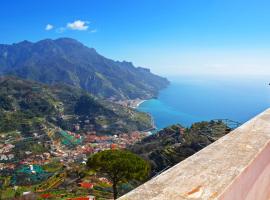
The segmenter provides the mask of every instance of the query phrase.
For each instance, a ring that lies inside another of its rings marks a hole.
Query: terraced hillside
[[[96,98],[84,91],[67,85],[59,85],[49,86],[30,81],[23,80],[13,77],[2,77],[0,80],[0,131],[5,133],[18,131],[25,136],[30,133],[41,132],[49,127],[59,127],[65,130],[74,130],[74,128],[79,127],[81,131],[89,131],[94,130],[106,134],[112,134],[137,130],[143,130],[151,127],[151,119],[147,114],[135,111],[135,110],[102,100]]]
[[[152,176],[178,163],[205,147],[231,131],[231,128],[221,121],[212,121],[208,122],[203,122],[195,123],[189,128],[185,128],[178,124],[165,128],[157,133],[153,135],[149,136],[145,138],[141,141],[129,147],[130,150],[139,155],[145,158],[151,162],[152,166]]]

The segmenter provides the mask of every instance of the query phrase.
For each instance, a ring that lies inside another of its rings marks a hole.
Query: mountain
[[[189,128],[185,128],[178,124],[167,127],[160,131],[155,134],[146,137],[139,142],[129,147],[130,150],[135,153],[150,161],[152,168],[152,176],[180,162],[193,154],[197,152],[218,139],[231,131],[231,128],[221,121],[212,121],[208,122],[201,122],[195,123]]]
[[[0,74],[5,75],[14,75],[22,78],[36,81],[48,84],[65,83],[85,90],[96,96],[104,98],[121,99],[137,99],[135,98],[146,99],[157,96],[158,92],[169,84],[168,80],[153,74],[147,69],[140,67],[134,67],[132,63],[124,61],[122,62],[111,60],[97,53],[95,49],[86,47],[81,43],[73,39],[67,38],[61,38],[55,40],[47,39],[34,43],[26,41],[10,45],[0,45]]]
[[[14,77],[0,77],[0,133],[9,133],[13,131],[18,131],[26,137],[34,133],[43,133],[50,129],[56,129],[60,128],[64,130],[74,131],[75,127],[80,128],[77,132],[97,131],[100,134],[114,134],[139,130],[144,130],[152,127],[150,116],[144,113],[138,112],[132,109],[115,104],[92,96],[83,90],[75,88],[71,86],[63,85],[58,85],[50,86],[26,80],[19,79]]]

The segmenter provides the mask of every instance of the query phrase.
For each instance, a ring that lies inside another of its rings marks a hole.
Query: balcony
[[[119,198],[119,200],[211,200],[270,200],[270,109],[268,109],[217,141],[154,178],[125,195]]]

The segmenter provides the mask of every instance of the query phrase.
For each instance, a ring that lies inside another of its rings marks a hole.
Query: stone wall
[[[270,108],[241,126],[227,135],[200,151],[154,178],[125,195],[118,200],[209,200],[268,200],[270,196]]]

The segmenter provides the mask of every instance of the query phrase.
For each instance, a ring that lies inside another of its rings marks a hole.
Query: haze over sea
[[[269,80],[265,77],[234,78],[222,77],[174,77],[169,79],[171,83],[167,88],[161,91],[157,99],[148,100],[138,106],[138,110],[150,113],[154,119],[156,127],[160,129],[173,124],[178,123],[185,126],[189,126],[195,122],[216,119],[230,119],[242,123],[247,121],[264,110],[270,107],[270,91]]]

